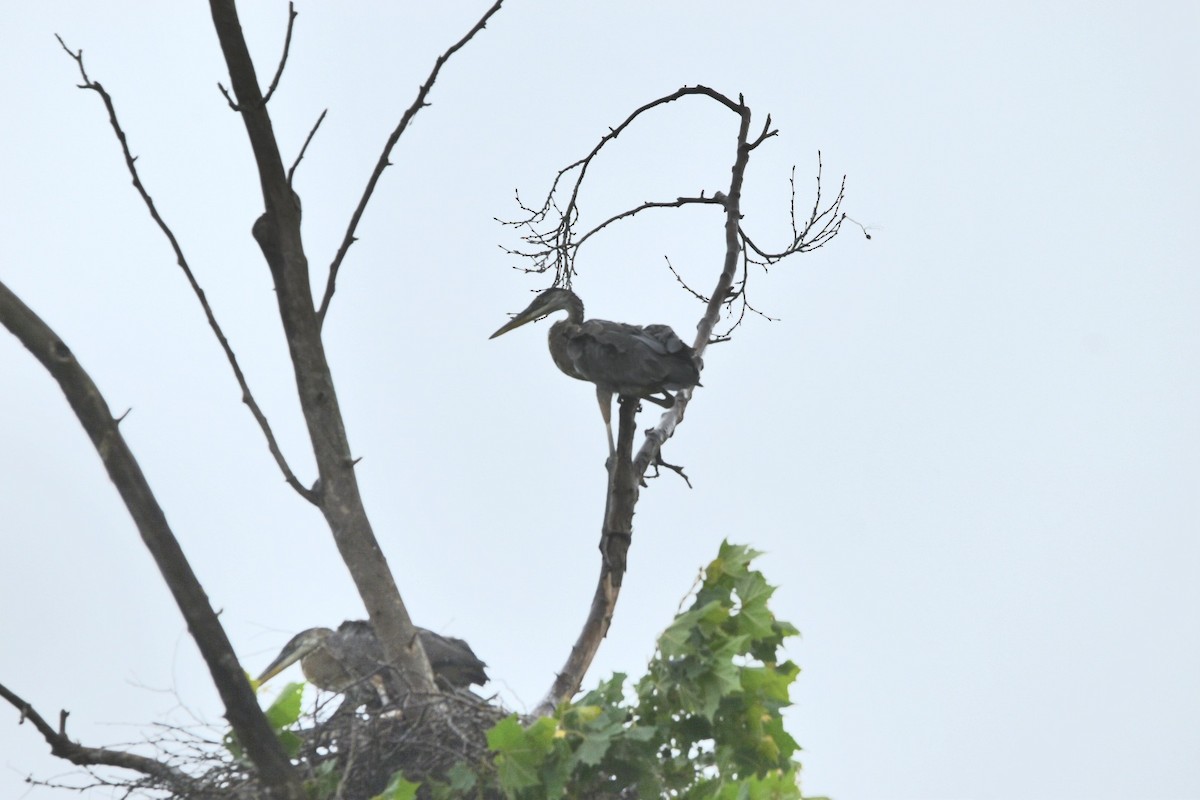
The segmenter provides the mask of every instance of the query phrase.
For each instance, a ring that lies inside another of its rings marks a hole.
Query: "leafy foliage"
[[[406,780],[402,775],[396,774],[392,779],[386,789],[380,794],[375,796],[372,800],[415,800],[417,791],[419,784]]]
[[[776,619],[767,604],[775,589],[750,565],[759,552],[726,542],[705,570],[690,608],[680,613],[662,635],[646,675],[634,684],[632,696],[627,695],[627,676],[618,673],[576,701],[561,705],[553,715],[523,726],[515,714],[501,721],[487,735],[495,760],[489,765],[458,764],[443,780],[429,783],[434,798],[480,796],[497,792],[512,800],[537,800],[566,797],[628,797],[633,790],[641,798],[671,797],[724,800],[781,800],[799,798],[797,743],[783,728],[781,712],[789,704],[788,689],[800,671],[793,662],[777,660],[783,640],[798,633],[791,624]]]

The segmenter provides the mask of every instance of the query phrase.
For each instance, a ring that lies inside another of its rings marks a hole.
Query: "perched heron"
[[[667,408],[674,406],[675,398],[669,392],[698,386],[701,361],[692,348],[686,344],[666,325],[641,326],[598,319],[584,320],[584,305],[577,295],[565,288],[551,288],[538,295],[530,305],[488,338],[494,338],[557,311],[566,311],[568,317],[551,325],[548,338],[551,355],[558,368],[567,375],[596,385],[597,397],[608,435],[610,456],[615,450],[611,426],[611,395],[644,399]]]
[[[299,660],[305,678],[318,688],[347,695],[357,706],[363,704],[386,706],[398,698],[390,697],[380,672],[385,663],[383,649],[370,624],[365,621],[344,621],[336,631],[321,627],[305,630],[293,637],[256,680],[261,684]],[[438,684],[454,689],[487,682],[485,665],[462,639],[446,637],[419,627],[417,632]]]

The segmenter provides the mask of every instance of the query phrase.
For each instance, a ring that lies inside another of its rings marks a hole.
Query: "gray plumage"
[[[357,705],[364,704],[386,706],[396,699],[380,673],[385,663],[383,649],[370,624],[366,621],[353,620],[342,623],[336,631],[326,628],[313,628],[300,632],[288,642],[277,657],[256,679],[261,684],[299,660],[306,680],[319,688],[345,694]],[[487,682],[485,665],[462,639],[448,637],[417,627],[418,637],[429,659],[435,679],[443,686],[455,689]]]
[[[608,432],[610,452],[614,449],[611,428],[611,395],[644,399],[668,408],[674,404],[674,397],[670,392],[697,386],[702,363],[692,348],[682,341],[669,326],[658,324],[643,326],[597,319],[583,320],[584,308],[581,299],[568,289],[552,288],[542,293],[523,311],[492,334],[493,338],[559,310],[567,311],[567,318],[556,322],[551,326],[548,337],[551,356],[560,370],[571,377],[596,384],[598,399]]]

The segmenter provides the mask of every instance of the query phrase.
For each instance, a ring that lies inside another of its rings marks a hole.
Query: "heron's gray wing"
[[[462,639],[446,637],[423,628],[418,628],[421,643],[436,677],[443,680],[454,688],[464,688],[472,684],[485,684],[488,679],[484,668],[486,664],[476,656],[468,644]]]
[[[699,381],[699,370],[703,368],[703,362],[692,347],[681,340],[669,326],[660,324],[652,324],[644,327],[644,332],[673,357],[671,362],[672,370],[668,379],[667,388],[674,389],[698,385]]]
[[[383,649],[369,622],[360,620],[350,620],[342,623],[326,642],[326,647],[334,657],[338,659],[355,679],[361,680],[369,677],[378,671],[385,663]]]
[[[666,325],[639,326],[602,320],[588,320],[582,324],[568,342],[567,353],[576,369],[585,379],[623,395],[642,396],[695,385],[700,377],[692,350]]]

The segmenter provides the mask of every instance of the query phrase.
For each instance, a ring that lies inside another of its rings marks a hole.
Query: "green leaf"
[[[773,770],[762,776],[751,777],[736,782],[724,783],[714,796],[718,800],[800,800],[801,796],[795,768],[785,770]]]
[[[778,653],[785,639],[798,633],[793,625],[776,619],[769,606],[775,589],[751,563],[760,553],[746,546],[724,542],[687,607],[664,629],[646,674],[629,685],[625,674],[615,674],[575,701],[561,703],[553,715],[524,727],[515,715],[501,720],[487,734],[492,764],[460,763],[421,792],[436,800],[505,795],[510,800],[557,800],[561,797],[610,797],[620,793],[650,799],[673,797],[683,800],[802,800],[796,780],[798,744],[783,728],[782,709],[790,704],[789,691],[800,670]]]
[[[624,720],[610,720],[604,725],[591,725],[581,732],[582,739],[575,751],[576,758],[585,765],[594,766],[599,764],[609,749],[614,739],[622,734],[625,730]]]
[[[288,730],[277,731],[277,736],[281,745],[289,759],[296,758],[300,752],[303,741],[296,733]]]
[[[502,753],[517,746],[523,741],[524,731],[515,713],[496,723],[487,733],[488,748]]]
[[[552,750],[558,730],[557,720],[549,717],[539,719],[527,728],[523,728],[515,714],[498,722],[487,734],[488,747],[497,753],[495,760],[501,789],[508,794],[540,784],[539,770]]]
[[[460,761],[453,765],[446,773],[449,787],[453,793],[460,796],[464,795],[476,786],[478,778],[464,762]]]
[[[740,680],[742,689],[748,694],[759,696],[772,702],[776,708],[790,705],[789,689],[799,672],[799,668],[790,661],[779,665],[760,667],[746,667],[741,670]]]
[[[392,777],[386,789],[381,793],[374,796],[371,800],[415,800],[417,790],[421,784],[406,780],[401,772],[396,772]]]
[[[294,682],[286,685],[279,695],[266,711],[265,714],[270,725],[277,731],[290,727],[298,721],[300,716],[304,683],[300,682]]]
[[[658,644],[661,654],[668,658],[689,654],[695,651],[695,646],[692,642],[693,634],[697,631],[711,631],[727,620],[729,616],[729,609],[719,601],[713,600],[679,615],[660,637]]]
[[[594,689],[587,693],[577,701],[577,706],[589,705],[604,706],[619,706],[623,704],[625,698],[624,693],[624,685],[627,677],[624,673],[616,672],[607,681],[603,681]]]

